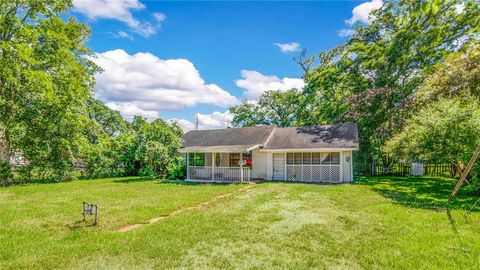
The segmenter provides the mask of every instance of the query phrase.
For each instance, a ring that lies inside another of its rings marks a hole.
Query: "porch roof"
[[[252,150],[258,147],[260,147],[260,145],[220,145],[218,146],[195,146],[187,147],[179,149],[180,154],[181,153],[238,153],[242,152],[243,153],[247,153]]]

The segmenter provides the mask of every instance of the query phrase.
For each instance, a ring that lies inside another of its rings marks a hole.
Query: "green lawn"
[[[0,188],[0,269],[19,268],[130,269],[171,268],[249,268],[264,269],[268,268],[403,269],[480,269],[480,202],[471,209],[478,199],[468,188],[462,190],[451,211],[445,211],[445,201],[454,185],[453,180],[430,178],[379,178],[360,178],[352,184],[338,185],[322,185],[271,183],[252,185],[217,185],[187,184],[156,181],[144,181],[132,178],[96,180],[57,184],[41,184]],[[100,208],[100,225],[93,227],[85,226],[81,221],[81,204],[82,200],[99,202]],[[176,214],[166,219],[123,233],[116,231],[126,224],[145,223],[150,219],[208,201],[214,201]],[[219,194],[230,194],[234,195],[215,199]]]

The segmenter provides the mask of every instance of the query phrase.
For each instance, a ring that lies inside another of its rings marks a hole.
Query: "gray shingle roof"
[[[333,125],[306,127],[296,127],[280,128],[272,126],[264,126],[210,130],[196,130],[190,131],[182,136],[182,147],[189,147],[216,146],[246,146],[262,145],[266,149],[321,148],[358,148],[358,129],[356,124],[338,124]]]
[[[231,145],[251,145],[264,144],[274,128],[274,126],[259,126],[255,127],[234,128],[211,130],[193,130],[186,133],[182,136],[183,141],[182,145],[183,147],[200,146],[208,146]]]
[[[264,149],[281,149],[304,148],[359,148],[358,139],[358,129],[356,124],[337,124],[335,125],[331,125],[307,127],[298,127],[276,128],[272,135],[264,147]]]

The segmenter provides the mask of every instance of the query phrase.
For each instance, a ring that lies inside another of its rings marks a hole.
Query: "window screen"
[[[287,153],[287,164],[293,164],[294,162],[294,153]]]
[[[294,153],[294,164],[302,164],[302,153]]]
[[[303,153],[303,164],[311,164],[312,160],[311,161],[312,155],[311,153]]]
[[[326,165],[330,164],[331,160],[331,158],[330,153],[320,153],[321,164],[325,164]]]
[[[340,153],[336,152],[332,152],[331,154],[330,152],[331,160],[331,164],[335,164],[336,165],[340,164]]]
[[[240,159],[240,154],[230,154],[229,157],[229,166],[232,167],[236,167],[241,165],[239,165]]]
[[[205,153],[205,166],[211,167],[212,165],[212,155],[214,154],[210,153]]]
[[[215,155],[215,165],[216,167],[220,167],[220,155],[221,154],[217,153]]]
[[[324,152],[320,153],[287,153],[287,161],[286,159],[287,164],[294,164],[299,165],[304,164],[308,165],[311,164],[334,165],[340,164],[340,153],[336,152]]]
[[[195,162],[194,157],[195,154],[193,153],[189,153],[188,156],[189,166],[194,166]]]
[[[205,154],[203,153],[189,153],[189,166],[205,166]]]

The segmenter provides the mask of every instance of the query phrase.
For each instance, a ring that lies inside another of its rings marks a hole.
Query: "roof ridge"
[[[346,122],[348,123],[343,123],[327,124],[323,125],[317,124],[319,125],[303,126],[299,126],[281,127],[275,127],[279,129],[297,128],[304,128],[321,127],[327,127],[343,125],[358,125],[357,123],[353,122]]]
[[[267,139],[264,144],[265,147],[268,143],[270,139],[275,132],[275,131],[277,128],[278,127],[274,125],[273,127],[274,127],[267,138]]]
[[[207,129],[191,130],[187,131],[187,133],[193,131],[213,131],[226,130],[239,129],[243,129],[260,128],[266,128],[273,127],[275,128],[277,126],[271,125],[264,125],[260,126],[254,126],[242,127],[224,128],[211,129]]]

